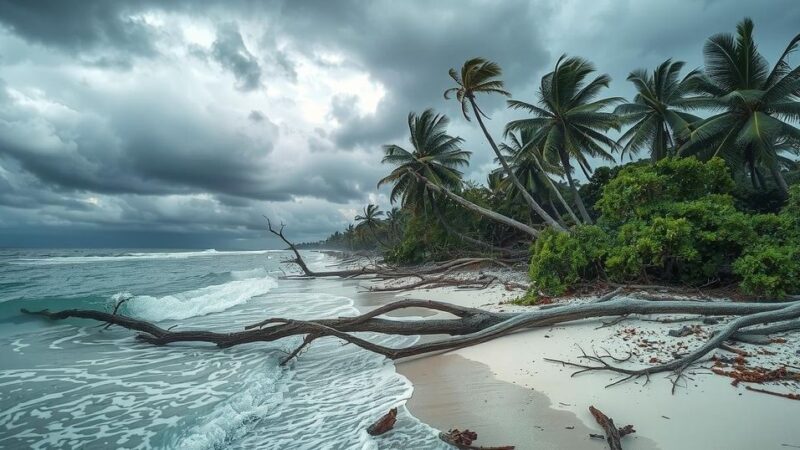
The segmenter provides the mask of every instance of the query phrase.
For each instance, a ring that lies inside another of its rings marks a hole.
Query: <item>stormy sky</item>
[[[250,248],[277,247],[264,233],[264,214],[289,225],[289,234],[298,241],[315,240],[347,225],[366,202],[388,207],[387,190],[376,190],[376,181],[392,168],[380,165],[382,143],[407,144],[406,114],[431,107],[452,117],[451,133],[466,138],[465,148],[474,152],[467,177],[481,182],[493,165],[490,152],[476,126],[461,119],[456,103],[442,99],[442,92],[452,84],[446,72],[471,57],[483,56],[500,63],[513,98],[533,101],[538,81],[562,53],[586,57],[614,79],[607,95],[633,96],[627,73],[638,67],[651,68],[670,57],[688,62],[687,69],[702,66],[702,42],[714,33],[734,31],[735,24],[746,15],[754,18],[760,51],[772,62],[800,29],[800,1],[684,0],[400,1],[197,1],[0,0],[0,247],[133,247]],[[480,99],[498,138],[505,122],[520,115],[506,110],[502,99]]]

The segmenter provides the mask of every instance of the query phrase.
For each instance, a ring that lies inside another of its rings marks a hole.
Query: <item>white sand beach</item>
[[[610,352],[619,357],[635,352],[630,364],[642,366],[655,361],[669,361],[674,349],[695,348],[716,325],[703,325],[705,332],[680,338],[667,336],[668,330],[682,327],[684,323],[667,324],[632,319],[601,328],[602,320],[589,320],[550,328],[525,331],[470,347],[442,354],[397,361],[397,369],[414,383],[414,393],[407,405],[411,413],[430,425],[443,430],[468,428],[478,432],[478,445],[514,445],[519,449],[606,448],[604,440],[590,438],[588,433],[603,433],[587,409],[592,404],[612,418],[618,426],[633,424],[637,433],[622,438],[626,449],[771,449],[800,448],[800,429],[796,426],[800,402],[746,390],[743,383],[736,387],[731,385],[732,379],[710,373],[708,360],[689,371],[671,394],[672,383],[665,374],[629,381],[613,387],[604,387],[621,376],[608,372],[593,372],[570,377],[576,369],[549,362],[545,358],[579,361],[580,347],[587,351]],[[528,308],[505,303],[521,294],[497,285],[483,290],[460,290],[453,288],[422,289],[396,294],[364,294],[376,304],[406,298],[437,300],[497,311],[521,310]],[[769,355],[760,355],[757,346],[737,343],[737,347],[755,355],[747,363],[767,367],[785,364],[800,366],[797,336],[786,336],[787,342],[769,345]],[[784,392],[797,392],[798,386],[766,384],[761,387]],[[429,317],[446,317],[446,312]]]

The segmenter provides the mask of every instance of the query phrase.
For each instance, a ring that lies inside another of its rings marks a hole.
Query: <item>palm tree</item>
[[[697,77],[698,87],[710,105],[722,108],[723,112],[704,119],[690,135],[691,139],[679,149],[681,154],[698,154],[702,156],[722,156],[734,169],[743,168],[748,170],[754,187],[763,186],[759,167],[766,167],[771,173],[778,187],[786,194],[788,187],[779,167],[785,161],[779,153],[788,149],[796,153],[800,145],[800,131],[788,122],[800,122],[800,67],[791,68],[785,58],[797,48],[800,38],[800,34],[794,37],[770,71],[768,61],[759,53],[753,38],[754,25],[751,19],[745,18],[737,27],[736,35],[723,33],[715,35],[708,39],[704,47],[705,71]]]
[[[480,58],[474,58],[465,62],[460,73],[451,68],[449,72],[450,77],[456,82],[457,86],[446,90],[444,94],[445,99],[449,99],[452,94],[461,105],[462,112],[466,120],[470,120],[470,108],[474,114],[486,138],[507,175],[512,182],[517,188],[531,208],[549,225],[561,231],[565,230],[556,220],[545,211],[527,191],[519,181],[500,151],[487,129],[482,118],[487,116],[478,106],[475,99],[475,93],[494,93],[506,96],[511,96],[508,92],[504,90],[504,83],[499,78],[502,73],[501,68],[496,63]]]
[[[390,200],[393,204],[399,196],[401,205],[414,211],[425,210],[427,206],[431,207],[435,215],[446,231],[457,236],[462,240],[490,250],[497,250],[493,246],[460,233],[450,226],[441,210],[441,206],[428,186],[417,174],[438,185],[453,191],[460,191],[463,173],[457,167],[467,166],[471,152],[460,149],[462,138],[449,136],[446,130],[449,120],[443,115],[434,114],[429,108],[419,116],[409,113],[408,121],[412,151],[408,151],[397,145],[384,145],[385,154],[382,163],[394,163],[397,167],[387,176],[378,182],[378,187],[386,183],[395,183],[390,195]]]
[[[392,207],[386,214],[386,222],[388,230],[389,235],[391,240],[395,240],[397,233],[398,228],[399,230],[401,219],[401,215],[399,207]]]
[[[384,215],[385,213],[379,209],[378,205],[370,204],[363,209],[362,214],[355,216],[355,219],[358,224],[355,229],[363,228],[367,228],[371,233],[377,243],[385,247],[386,245],[378,236],[376,230],[382,223],[380,217]]]
[[[347,243],[350,250],[354,249],[356,234],[355,228],[353,224],[351,224],[353,223],[349,224],[344,234],[345,235],[345,239]]]
[[[562,55],[557,62],[554,70],[543,77],[538,94],[539,106],[515,100],[508,100],[509,107],[516,109],[523,109],[533,114],[533,118],[511,121],[506,128],[506,132],[527,129],[535,133],[534,139],[545,155],[546,159],[559,161],[572,191],[578,208],[585,223],[592,223],[572,176],[572,166],[570,160],[574,159],[588,178],[591,170],[586,156],[598,157],[613,162],[614,159],[609,152],[617,148],[617,143],[603,134],[610,129],[619,129],[619,121],[615,114],[603,111],[606,107],[625,100],[618,97],[595,100],[602,89],[608,87],[611,78],[605,73],[586,83],[586,78],[596,70],[591,63],[584,59]]]
[[[412,113],[408,115],[409,138],[412,148],[411,152],[397,145],[385,145],[383,163],[390,163],[396,166],[392,172],[378,182],[378,187],[388,183],[395,183],[390,195],[390,200],[393,204],[399,197],[402,207],[414,210],[423,209],[431,199],[430,192],[425,183],[416,178],[413,173],[420,174],[435,183],[452,190],[459,190],[463,173],[458,169],[468,165],[471,152],[460,149],[462,138],[449,136],[446,129],[449,122],[446,116],[434,113],[430,108],[419,115]]]
[[[679,74],[685,63],[667,59],[650,74],[645,69],[638,69],[630,73],[626,80],[633,82],[637,92],[632,102],[616,106],[615,113],[620,116],[620,120],[624,125],[632,124],[631,128],[619,138],[618,144],[622,145],[621,159],[628,155],[632,158],[644,147],[650,149],[650,155],[653,162],[674,154],[674,149],[680,144],[681,136],[688,135],[692,123],[701,119],[684,111],[695,107],[692,98],[686,97],[694,91],[695,79],[699,72],[695,70],[687,74],[683,79],[679,80]]]
[[[548,200],[557,216],[557,209],[552,205],[551,194],[555,195],[572,219],[576,225],[581,223],[570,206],[564,199],[560,191],[548,174],[562,174],[561,168],[549,163],[542,158],[541,149],[535,145],[534,134],[529,130],[521,130],[519,134],[511,133],[507,135],[510,140],[510,145],[501,143],[501,151],[507,154],[516,175],[531,192],[541,192]]]

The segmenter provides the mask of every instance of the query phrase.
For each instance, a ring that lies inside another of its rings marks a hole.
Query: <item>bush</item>
[[[585,225],[574,228],[572,233],[560,232],[549,229],[545,230],[534,243],[532,249],[532,257],[529,269],[530,276],[538,290],[547,295],[561,295],[572,285],[582,279],[593,279],[597,277],[602,266],[602,262],[609,247],[608,236],[602,229],[596,226]]]
[[[753,228],[758,238],[744,250],[742,255],[733,263],[733,271],[741,280],[740,287],[746,293],[780,298],[800,292],[800,186],[792,186],[789,198],[779,215],[769,214],[753,216]]]
[[[561,295],[581,280],[593,280],[602,275],[619,282],[647,280],[700,284],[714,278],[738,281],[743,292],[774,297],[800,292],[800,186],[792,187],[789,199],[780,214],[748,214],[738,210],[733,195],[733,181],[724,162],[718,158],[704,163],[692,158],[667,158],[654,165],[633,165],[622,168],[616,177],[606,183],[595,208],[601,213],[596,226],[580,226],[567,233],[548,230],[532,245],[530,276],[536,288],[547,295]]]
[[[792,246],[769,244],[758,245],[747,250],[743,256],[736,260],[733,266],[735,273],[741,277],[740,287],[744,292],[778,298],[782,298],[789,294],[794,294],[800,292],[800,246],[796,243]]]
[[[723,160],[716,158],[704,163],[694,158],[666,158],[653,165],[627,166],[603,188],[603,193],[595,207],[602,215],[601,219],[611,225],[620,225],[631,219],[646,219],[667,209],[675,202],[693,201],[715,194],[731,195],[733,187],[733,181]]]

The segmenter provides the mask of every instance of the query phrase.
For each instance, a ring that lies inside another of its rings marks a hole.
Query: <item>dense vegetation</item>
[[[800,292],[800,166],[797,160],[800,149],[800,68],[791,66],[787,58],[800,43],[800,35],[795,36],[771,68],[754,43],[752,21],[744,19],[734,33],[711,36],[704,46],[705,67],[680,76],[684,63],[668,59],[651,72],[638,68],[627,77],[638,92],[631,101],[601,95],[612,80],[583,58],[562,56],[542,79],[534,101],[508,100],[508,106],[527,115],[507,124],[502,142],[497,142],[485,126],[477,95],[511,96],[501,80],[501,67],[478,57],[449,72],[455,85],[444,94],[460,103],[465,121],[476,120],[499,165],[481,185],[463,181],[463,170],[469,163],[470,152],[462,150],[463,140],[447,133],[448,118],[431,110],[408,114],[409,146],[385,145],[383,163],[394,167],[377,185],[391,185],[391,203],[399,205],[386,213],[369,204],[345,232],[337,232],[316,246],[351,249],[379,249],[387,259],[405,264],[472,253],[511,255],[530,248],[530,275],[534,285],[530,296],[563,294],[578,284],[596,281],[664,283],[705,286],[736,282],[744,293],[775,297]],[[592,168],[591,161],[614,161],[641,155],[647,157],[621,166]],[[576,179],[576,169],[589,180],[582,184]],[[614,129],[621,134],[616,141],[606,134]]]

